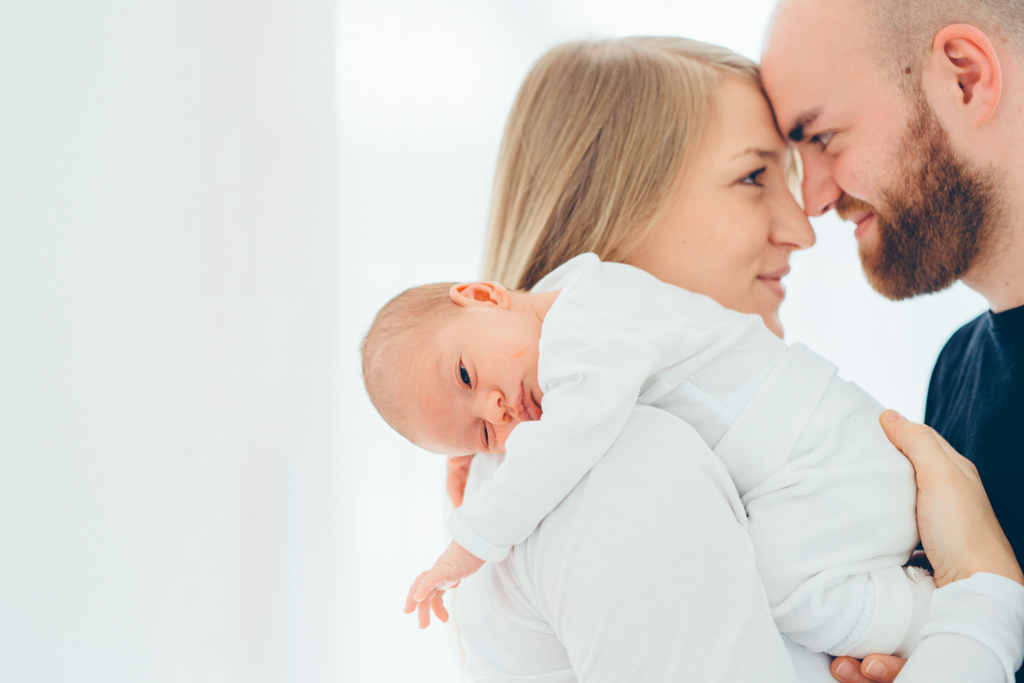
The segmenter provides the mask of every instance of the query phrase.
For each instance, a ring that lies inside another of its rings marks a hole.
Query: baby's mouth
[[[531,395],[527,398],[527,392],[524,385],[521,385],[521,391],[518,408],[519,416],[522,421],[534,421],[540,419],[542,412],[541,408],[536,404]]]

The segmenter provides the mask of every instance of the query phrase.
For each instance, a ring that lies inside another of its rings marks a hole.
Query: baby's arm
[[[430,624],[430,609],[443,622],[447,622],[448,614],[443,604],[443,595],[446,590],[457,586],[460,581],[478,571],[485,563],[453,540],[447,550],[440,556],[431,569],[419,575],[410,589],[404,611],[409,614],[418,609],[420,629],[425,628]]]

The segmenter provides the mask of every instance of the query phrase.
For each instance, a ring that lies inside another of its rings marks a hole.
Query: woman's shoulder
[[[549,661],[548,672],[570,675],[559,663],[571,660],[579,680],[624,680],[630,675],[615,668],[631,661],[623,654],[643,647],[645,667],[654,679],[685,665],[707,673],[725,666],[724,680],[744,680],[755,660],[762,667],[766,658],[781,669],[790,667],[771,619],[747,534],[745,513],[726,470],[689,424],[654,407],[636,406],[615,444],[525,542],[515,545],[506,559],[480,571],[459,597],[462,631],[477,630],[466,647],[491,665],[500,660],[513,670],[526,663],[536,672],[541,660]],[[690,605],[694,613],[680,618],[679,605]],[[735,654],[752,649],[756,654],[746,659]],[[463,599],[476,603],[463,612]],[[481,470],[495,460],[481,461]],[[695,614],[715,615],[711,621]]]

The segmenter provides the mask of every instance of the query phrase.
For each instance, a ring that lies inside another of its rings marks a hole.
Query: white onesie
[[[926,574],[903,566],[918,542],[915,512],[916,488],[912,466],[889,442],[877,421],[883,407],[854,384],[836,377],[836,368],[800,344],[788,346],[768,330],[759,317],[728,310],[711,299],[662,282],[642,270],[622,264],[604,263],[590,253],[575,257],[539,281],[533,293],[561,291],[544,320],[539,347],[538,382],[543,394],[541,420],[519,424],[506,440],[507,457],[491,481],[452,514],[447,526],[453,538],[476,556],[489,561],[503,560],[511,546],[524,541],[609,449],[637,403],[658,407],[688,422],[723,461],[738,490],[749,520],[749,532],[776,624],[788,637],[812,651],[861,656],[871,653],[908,654],[917,643],[934,585]]]

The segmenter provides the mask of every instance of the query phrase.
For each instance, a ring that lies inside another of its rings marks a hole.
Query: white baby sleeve
[[[624,264],[603,263],[593,254],[583,254],[566,263],[541,281],[533,291],[561,291],[545,319],[542,330],[538,376],[544,394],[542,419],[518,425],[506,442],[507,458],[491,483],[487,495],[465,503],[449,519],[448,529],[453,538],[476,556],[492,562],[504,558],[510,546],[523,541],[605,453],[623,427],[646,381],[666,365],[673,365],[675,379],[686,377],[752,335],[766,335],[775,344],[782,345],[765,329],[760,319],[725,309],[712,300],[662,282],[642,270]]]
[[[656,371],[660,357],[656,349],[638,337],[621,332],[609,331],[602,335],[566,342],[569,353],[561,354],[561,377],[548,381],[542,403],[543,413],[541,420],[519,424],[506,441],[507,457],[491,481],[486,494],[467,501],[449,517],[448,531],[457,542],[479,558],[497,562],[506,556],[510,547],[526,539],[549,512],[554,509],[604,454],[620,433],[630,414],[644,380]]]

